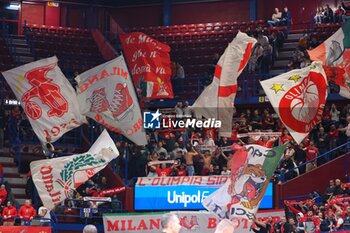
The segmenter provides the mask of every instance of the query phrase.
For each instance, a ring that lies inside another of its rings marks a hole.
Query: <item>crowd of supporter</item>
[[[323,7],[321,7],[317,8],[315,17],[314,18],[316,24],[329,23],[339,23],[344,22],[349,19],[350,19],[350,5],[347,4],[342,1],[343,2],[334,9],[333,9],[327,4]]]
[[[218,132],[212,129],[179,129],[175,128],[148,133],[149,144],[143,147],[124,142],[117,142],[117,146],[120,153],[118,160],[114,163],[115,169],[121,176],[125,177],[125,160],[128,159],[128,178],[136,177],[173,176],[212,175],[229,174],[234,151],[230,145],[237,143],[241,145],[254,143],[268,147],[289,143],[282,159],[276,172],[276,182],[283,182],[313,169],[345,153],[346,146],[334,151],[329,151],[347,142],[350,132],[350,104],[341,108],[333,104],[326,105],[321,124],[317,125],[302,143],[296,144],[288,131],[280,121],[277,115],[270,109],[238,110],[234,113],[232,134],[231,138],[218,137]],[[187,101],[185,104],[178,103],[173,112],[175,116],[191,116],[193,112]],[[257,132],[280,132],[280,137],[249,137],[237,138],[238,134]],[[316,159],[316,157],[324,154],[324,156]]]
[[[345,230],[350,230],[350,183],[342,183],[340,179],[330,180],[329,186],[322,195],[315,192],[311,193],[307,199],[301,200],[284,200],[285,212],[285,217],[282,217],[280,221],[276,222],[273,221],[272,216],[265,220],[255,220],[255,227],[252,228],[256,232],[269,232],[292,233],[308,233],[331,232]]]

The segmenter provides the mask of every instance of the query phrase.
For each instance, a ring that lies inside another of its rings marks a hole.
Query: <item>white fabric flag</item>
[[[233,105],[237,90],[237,79],[249,61],[252,50],[256,42],[256,39],[251,37],[244,33],[238,32],[237,36],[234,39],[228,46],[216,65],[214,76],[212,83],[205,89],[192,106],[197,117],[214,118],[222,121],[222,126],[219,131],[219,136],[230,137],[232,134],[232,127]]]
[[[122,56],[100,65],[81,74],[76,79],[78,84],[77,95],[82,113],[113,131],[122,134],[138,145],[145,145],[147,142],[145,132],[143,129],[143,121],[140,109],[132,81],[123,56]]]
[[[280,119],[289,131],[291,135],[298,144],[307,136],[314,127],[317,124],[321,121],[327,97],[327,87],[328,85],[326,75],[322,66],[321,62],[313,62],[310,66],[300,69],[293,70],[270,79],[260,82],[275,111],[279,116]]]
[[[101,170],[107,166],[110,161],[119,156],[119,153],[113,141],[105,129],[87,153],[51,159],[35,161],[30,164],[30,167],[33,180],[44,206],[49,209],[53,209],[57,205],[63,202],[67,198],[71,198],[73,191]]]
[[[77,127],[86,122],[85,117],[81,115],[75,92],[73,88],[58,66],[56,57],[54,56],[27,64],[4,72],[1,72],[14,93],[21,104],[34,130],[40,141],[45,142],[47,137],[51,137],[51,142],[58,140],[63,134]]]

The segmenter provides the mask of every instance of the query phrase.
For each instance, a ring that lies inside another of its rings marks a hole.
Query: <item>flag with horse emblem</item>
[[[41,142],[46,142],[49,136],[52,142],[58,140],[63,134],[79,126],[86,121],[85,117],[81,115],[75,92],[72,86],[57,65],[58,59],[54,56],[27,64],[7,71],[2,73],[10,87],[21,104],[35,133]]]
[[[315,61],[319,61],[323,62],[326,73],[328,79],[329,85],[331,92],[338,93],[342,96],[346,98],[350,99],[350,20],[347,20],[340,29],[325,41],[313,50],[308,51],[311,60]]]
[[[233,156],[234,163],[231,166],[231,176],[222,187],[204,199],[202,203],[205,208],[221,219],[229,219],[234,225],[244,219],[251,225],[254,218],[259,208],[260,203],[267,189],[268,185],[281,158],[285,149],[285,145],[278,147],[268,148],[258,145],[247,145],[236,149],[238,149]],[[239,226],[235,226],[237,229]]]
[[[121,56],[117,58],[100,65],[81,74],[76,79],[77,83],[78,83],[77,94],[82,114],[88,116],[109,129],[110,130],[122,134],[138,145],[146,145],[146,136],[144,131],[142,130],[143,122],[140,109],[129,72],[125,63],[124,57]]]
[[[275,111],[278,114],[281,121],[289,131],[294,140],[299,144],[321,120],[325,106],[327,95],[327,78],[321,62],[313,62],[310,66],[300,69],[293,70],[270,79],[260,82]]]
[[[33,180],[44,206],[49,209],[53,209],[57,205],[63,202],[67,198],[72,198],[74,190],[76,190],[80,185],[84,183],[108,165],[108,163],[119,155],[119,153],[113,141],[105,129],[87,153],[74,155],[51,159],[41,160],[35,161],[30,164],[30,168]]]

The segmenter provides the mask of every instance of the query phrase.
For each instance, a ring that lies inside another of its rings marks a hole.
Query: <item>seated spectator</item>
[[[299,40],[298,49],[299,47],[300,51],[305,52],[308,47],[308,38],[309,40],[308,34],[304,34]],[[301,62],[301,59],[300,60]]]
[[[301,69],[306,67],[310,65],[311,63],[310,58],[306,56],[305,55],[302,59],[301,64],[300,62],[300,67]]]
[[[305,55],[303,54],[305,53],[300,50],[300,47],[297,47],[295,51],[293,52],[292,56],[294,59],[295,57],[297,61],[300,65],[300,63]]]
[[[166,149],[163,147],[163,144],[160,140],[157,144],[157,146],[154,150],[154,152],[156,152],[160,157],[161,153],[163,153],[165,157],[161,159],[163,159],[168,158],[168,154]]]
[[[0,187],[0,205],[3,205],[7,199],[8,191],[7,193],[6,187],[3,183]]]
[[[287,66],[288,68],[288,70],[292,70],[300,68],[300,64],[297,59],[297,58],[293,56]]]
[[[34,208],[32,207],[31,202],[28,198],[26,201],[25,199],[25,204],[22,206],[21,207],[18,213],[18,215],[20,218],[22,222],[21,224],[25,226],[30,226],[31,224],[31,222],[36,215],[36,212]]]
[[[289,29],[290,29],[291,17],[291,13],[289,11],[288,7],[284,7],[284,11],[282,13],[281,26],[287,26],[288,28]]]
[[[342,17],[342,21],[345,22],[350,19],[350,4],[349,2],[345,3],[346,2],[342,1],[342,7],[345,11],[345,12]]]
[[[7,205],[3,210],[2,214],[3,218],[3,226],[13,226],[14,224],[15,219],[17,216],[17,210],[13,205],[11,201],[9,201],[8,200]]]
[[[345,14],[345,10],[341,8],[343,7],[340,4],[334,14],[334,23],[339,23],[343,22],[343,15]]]
[[[104,176],[102,177],[101,178],[101,182],[99,183],[99,187],[103,190],[105,190],[109,188],[109,186],[107,182],[107,178]]]
[[[335,181],[335,185],[333,193],[333,196],[340,195],[344,194],[345,193],[345,189],[342,187],[342,183],[340,179],[336,179]]]
[[[350,230],[350,206],[347,206],[346,209],[345,213],[343,215],[344,225],[343,223],[344,229],[345,230]]]
[[[58,149],[56,150],[52,144],[51,141],[51,137],[49,136],[47,136],[46,139],[47,140],[46,143],[42,143],[43,151],[44,154],[48,159],[53,158],[58,155],[56,154],[62,152],[62,150]]]
[[[40,225],[43,226],[50,226],[51,224],[50,218],[51,220],[50,210],[47,208],[43,206],[41,206],[40,208],[39,206],[38,213],[38,217],[43,218],[40,221]]]
[[[325,10],[324,13],[324,23],[333,23],[334,19],[334,17],[333,10],[330,8],[329,4],[326,4]]]
[[[341,230],[343,229],[344,219],[342,217],[342,213],[341,211],[337,211],[335,215],[336,225],[335,224],[335,229],[336,231]]]
[[[271,28],[272,27],[278,26],[279,23],[282,17],[282,13],[280,12],[278,8],[275,8],[275,12],[272,15],[271,20],[268,20],[267,22]]]
[[[296,224],[294,219],[293,218],[289,218],[287,223],[284,226],[284,233],[292,233],[296,232]]]
[[[329,186],[327,188],[325,192],[324,197],[325,200],[329,200],[333,195],[335,187],[335,185],[334,180],[330,180],[329,182]]]
[[[322,7],[318,7],[320,8],[317,8],[315,17],[314,17],[316,25],[317,24],[321,24],[323,21],[323,17],[324,17],[323,13],[324,11]]]

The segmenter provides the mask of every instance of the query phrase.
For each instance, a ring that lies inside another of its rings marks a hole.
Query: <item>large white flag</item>
[[[39,195],[45,207],[52,209],[57,205],[63,202],[67,198],[72,197],[72,192],[101,170],[107,166],[110,161],[117,157],[119,153],[113,141],[105,129],[87,153],[51,159],[35,161],[30,164],[31,174]]]
[[[77,95],[82,113],[113,131],[122,134],[138,145],[146,145],[146,136],[143,128],[143,121],[140,109],[129,72],[125,63],[124,57],[121,56],[110,61],[100,65],[81,74],[76,79],[78,86]]]
[[[58,59],[54,56],[27,64],[4,72],[2,73],[9,85],[20,102],[34,130],[40,141],[46,142],[46,137],[51,137],[52,142],[56,141],[65,133],[79,126],[86,121],[85,117],[81,115],[75,92],[73,88],[60,69],[57,64]]]
[[[265,194],[269,183],[280,160],[283,155],[285,145],[273,148],[268,148],[258,145],[246,145],[238,150],[233,156],[234,162],[231,168],[231,176],[222,187],[204,199],[202,203],[205,208],[221,219],[228,219],[234,222],[244,219],[248,221],[250,226],[259,208],[260,203]]]
[[[310,66],[300,69],[293,70],[270,79],[260,82],[275,111],[279,116],[281,121],[287,128],[294,139],[298,144],[307,136],[314,127],[317,124],[321,121],[327,97],[327,79],[323,68],[321,62],[313,62]]]
[[[256,42],[256,38],[249,37],[246,33],[238,32],[237,36],[234,39],[228,46],[216,65],[214,76],[212,83],[205,89],[192,106],[197,117],[214,118],[222,121],[222,126],[219,131],[219,136],[230,137],[232,133],[232,127],[233,105],[237,90],[237,79],[249,61],[252,49]]]

